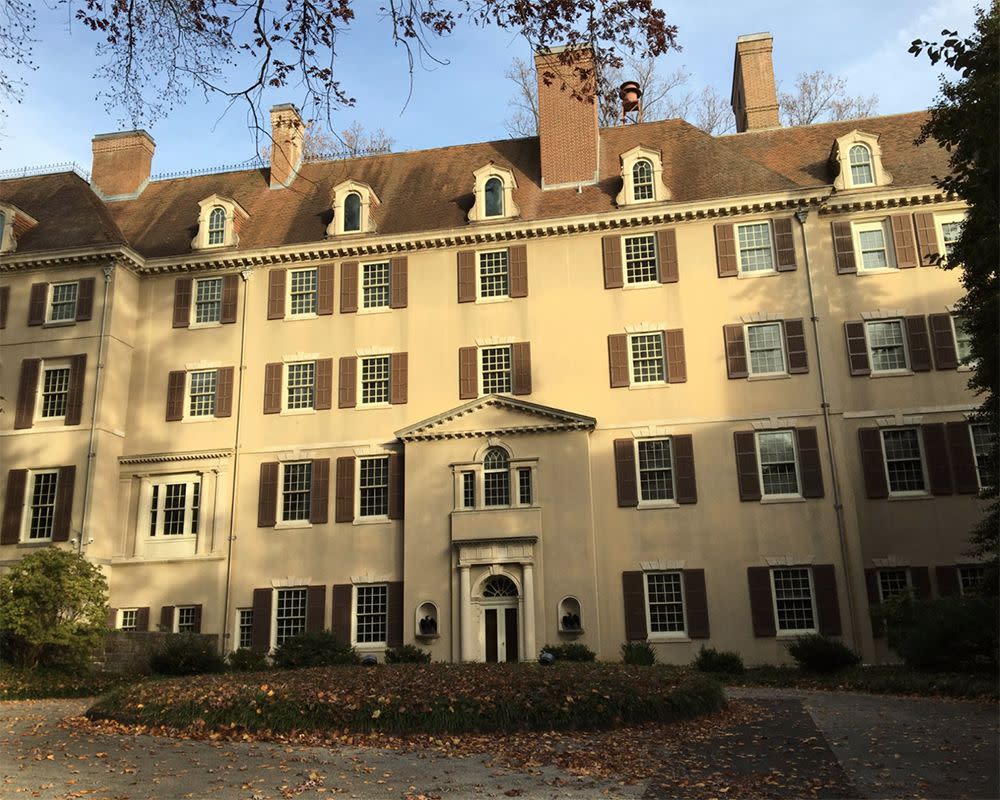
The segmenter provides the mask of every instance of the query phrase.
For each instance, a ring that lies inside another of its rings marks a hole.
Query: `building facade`
[[[107,571],[115,628],[219,633],[226,648],[270,649],[298,631],[330,629],[367,652],[406,642],[422,645],[438,660],[531,660],[545,642],[580,641],[612,660],[625,640],[649,640],[663,662],[688,662],[702,644],[740,651],[748,662],[781,662],[787,638],[814,631],[843,638],[873,662],[891,657],[869,619],[869,607],[902,590],[925,596],[965,591],[980,572],[963,554],[991,468],[992,438],[966,421],[977,401],[967,388],[966,337],[951,309],[962,293],[957,273],[935,266],[958,232],[964,208],[933,184],[947,169],[947,154],[932,141],[915,146],[923,112],[794,128],[779,128],[768,34],[737,42],[733,102],[740,133],[715,138],[678,119],[599,129],[595,104],[578,100],[542,75],[561,66],[552,56],[539,56],[540,137],[333,161],[303,159],[301,121],[291,105],[272,109],[274,153],[270,168],[151,180],[154,141],[142,130],[96,136],[90,182],[70,171],[0,180],[3,500],[0,562],[8,566],[36,547],[73,547]]]

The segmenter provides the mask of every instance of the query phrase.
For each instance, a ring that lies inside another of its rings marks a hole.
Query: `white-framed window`
[[[178,606],[175,610],[174,622],[175,626],[175,632],[180,633],[196,633],[196,608],[193,606]]]
[[[671,199],[671,193],[663,182],[663,168],[660,150],[640,145],[620,154],[620,176],[622,183],[622,188],[615,198],[615,202],[618,207],[626,207],[633,204],[649,203]]]
[[[644,574],[644,582],[646,599],[647,629],[651,636],[684,636],[686,632],[685,608],[682,573],[678,570],[669,572],[650,572]]]
[[[657,243],[655,234],[643,234],[643,235],[623,237],[624,271],[624,284],[629,285],[653,284],[658,282],[659,276],[657,254]]]
[[[878,586],[880,602],[885,602],[894,597],[911,592],[909,570],[905,568],[878,569]]]
[[[478,269],[477,291],[479,299],[504,298],[509,297],[509,276],[508,249],[479,252],[477,255]]]
[[[220,206],[214,206],[210,212],[208,222],[208,231],[207,244],[210,246],[222,245],[225,241],[226,235],[226,210]]]
[[[188,373],[188,405],[187,409],[189,417],[213,417],[216,410],[217,384],[217,369],[207,370],[192,371]]]
[[[817,629],[816,621],[817,617],[812,579],[811,569],[804,567],[771,569],[772,591],[777,629],[779,633],[814,633]]]
[[[763,497],[798,497],[801,493],[794,431],[788,430],[782,431],[760,431],[755,434],[758,454],[758,465]]]
[[[533,502],[533,485],[532,476],[533,470],[529,467],[518,467],[516,471],[518,491],[518,504],[524,506],[530,506]]]
[[[388,586],[384,584],[371,584],[355,586],[355,632],[354,643],[360,645],[383,645],[387,642],[388,612]]]
[[[28,489],[29,505],[25,517],[21,540],[27,542],[51,541],[54,528],[58,479],[58,470],[31,470],[29,474],[29,484]]]
[[[874,176],[872,164],[872,157],[870,149],[865,144],[854,144],[849,151],[849,161],[850,165],[852,182],[854,186],[859,186],[870,185],[874,183]]]
[[[64,418],[67,411],[71,371],[68,365],[57,363],[55,364],[44,364],[40,384],[39,417],[43,419],[57,419]]]
[[[196,474],[159,477],[151,482],[148,526],[146,532],[150,538],[171,537],[196,537],[199,531],[201,496],[201,476]]]
[[[961,315],[953,314],[951,318],[957,358],[960,366],[967,366],[972,362],[971,351],[971,334],[965,322],[965,318]]]
[[[119,619],[118,630],[129,632],[133,632],[137,630],[138,612],[137,608],[119,609]]]
[[[860,255],[859,264],[860,270],[875,270],[895,268],[896,264],[888,220],[878,220],[853,224],[856,250]]]
[[[358,518],[378,518],[387,517],[389,512],[389,456],[358,457]]]
[[[286,382],[285,409],[290,410],[313,409],[315,400],[315,381],[316,365],[314,361],[289,363],[285,365]]]
[[[461,471],[461,508],[466,509],[474,509],[476,506],[476,472],[469,470]]]
[[[737,224],[735,234],[738,261],[740,273],[751,273],[770,272],[775,270],[775,259],[770,220],[757,222]]]
[[[489,346],[479,348],[480,367],[480,395],[510,393],[512,389],[512,354],[510,345],[502,345],[500,346]]]
[[[390,308],[390,277],[391,273],[390,262],[386,261],[361,264],[361,282],[362,286],[361,301],[361,306],[363,310],[386,308]]]
[[[502,179],[496,176],[492,176],[486,180],[484,188],[484,209],[486,217],[500,217],[504,216],[504,185]]]
[[[276,589],[275,596],[275,646],[280,646],[288,639],[305,632],[306,626],[307,591],[305,587]]]
[[[390,400],[390,355],[385,355],[360,357],[360,405],[366,406],[387,404]]]
[[[253,608],[241,608],[237,610],[237,635],[236,640],[238,649],[251,649],[253,644]]]
[[[654,199],[654,180],[652,163],[647,159],[643,158],[637,160],[632,167],[632,180],[633,200],[637,202]]]
[[[198,226],[196,234],[191,243],[193,249],[217,248],[228,246],[235,246],[239,243],[238,228],[248,217],[247,211],[232,199],[213,194],[199,202]]]
[[[372,233],[376,229],[374,212],[381,202],[369,184],[349,179],[334,186],[332,192],[332,205],[333,217],[326,229],[327,236],[351,235],[355,233]]]
[[[872,374],[902,372],[909,371],[909,363],[903,319],[899,319],[866,321],[865,331]]]
[[[754,376],[764,376],[786,374],[786,361],[784,349],[784,336],[781,322],[768,322],[745,325],[746,348],[748,355],[749,375]]]
[[[223,289],[223,279],[219,277],[195,279],[193,315],[192,324],[197,325],[221,322]]]
[[[453,471],[455,482],[455,507],[458,511],[531,507],[536,503],[535,459],[515,459],[504,446],[494,445],[489,447],[472,463],[455,465]]]
[[[502,447],[491,447],[486,452],[483,459],[484,491],[484,503],[486,507],[507,506],[511,505],[510,480],[510,465],[508,453]]]
[[[635,439],[636,453],[636,464],[640,503],[656,503],[671,502],[675,500],[675,493],[672,443],[671,438]]]
[[[46,323],[53,323],[75,321],[77,312],[77,302],[79,285],[77,281],[57,283],[50,284],[50,301],[48,305]]]
[[[362,200],[361,195],[357,192],[349,192],[344,199],[344,212],[343,229],[345,233],[362,231]]]
[[[952,214],[935,216],[935,220],[938,231],[939,241],[943,249],[944,262],[951,261],[955,245],[961,236],[965,220],[964,213]]]
[[[894,428],[881,430],[885,468],[890,495],[902,495],[925,494],[927,484],[925,476],[921,438],[916,428]]]
[[[306,316],[315,314],[317,306],[317,289],[318,281],[316,268],[289,270],[288,308],[287,316]]]
[[[312,461],[299,461],[295,462],[281,462],[281,485],[280,489],[281,505],[281,511],[280,522],[308,522],[310,518],[312,475]]]
[[[648,333],[638,333],[629,335],[631,381],[632,385],[641,384],[651,384],[664,383],[666,379],[666,370],[663,332],[656,331]]]
[[[972,439],[978,482],[981,489],[994,486],[996,479],[996,448],[997,440],[996,433],[990,429],[989,424],[978,423],[970,425],[970,432]]]
[[[965,595],[974,593],[978,586],[982,581],[985,575],[985,568],[981,565],[965,565],[957,567],[958,573],[960,594]]]
[[[514,199],[514,192],[518,189],[514,172],[498,163],[491,161],[473,171],[474,183],[473,187],[474,201],[467,215],[467,219],[471,222],[513,218],[519,216],[519,209]]]

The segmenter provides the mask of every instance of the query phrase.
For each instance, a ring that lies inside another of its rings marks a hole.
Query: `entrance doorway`
[[[519,658],[519,616],[517,587],[510,578],[502,575],[494,575],[488,579],[483,588],[482,598],[482,624],[483,658],[488,663],[518,662]]]

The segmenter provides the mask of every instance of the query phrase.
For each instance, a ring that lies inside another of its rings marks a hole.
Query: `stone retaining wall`
[[[157,632],[128,632],[115,630],[108,632],[101,647],[95,655],[94,666],[98,671],[122,674],[141,674],[150,672],[150,660],[153,654],[162,649],[169,640],[178,634]],[[213,634],[197,634],[200,638],[208,640],[213,648],[218,647],[218,636]]]

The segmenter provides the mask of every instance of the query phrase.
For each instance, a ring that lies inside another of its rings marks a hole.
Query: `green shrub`
[[[652,646],[647,642],[644,641],[640,642],[635,641],[622,644],[621,649],[622,657],[625,664],[648,666],[652,665],[656,663],[656,655]]]
[[[594,662],[597,654],[584,644],[576,643],[568,643],[553,646],[546,644],[542,649],[543,652],[549,652],[555,657],[557,661],[572,662]]]
[[[152,655],[150,665],[153,672],[161,675],[180,676],[219,672],[224,671],[225,663],[221,655],[217,652],[211,639],[194,634],[178,634],[170,636],[162,649]]]
[[[719,651],[713,648],[707,648],[703,645],[694,661],[694,667],[701,672],[720,673],[735,675],[744,673],[745,669],[743,661],[740,655],[733,651]]]
[[[385,658],[386,663],[430,663],[431,659],[431,655],[426,651],[413,645],[407,644],[386,649]]]
[[[359,664],[360,660],[354,648],[336,637],[331,631],[307,632],[286,639],[275,651],[272,660],[275,667],[287,669],[294,669],[308,667]]]
[[[859,664],[861,660],[859,655],[840,641],[818,634],[811,634],[799,637],[787,644],[788,652],[803,670],[820,673],[832,673]]]
[[[1000,616],[997,599],[978,596],[952,596],[916,602],[907,595],[894,598],[880,607],[880,616],[886,624],[889,644],[909,667],[928,670],[996,670],[998,663],[998,631]]]
[[[227,660],[230,669],[237,671],[261,671],[266,669],[268,665],[265,654],[246,648],[241,648],[229,653]]]

